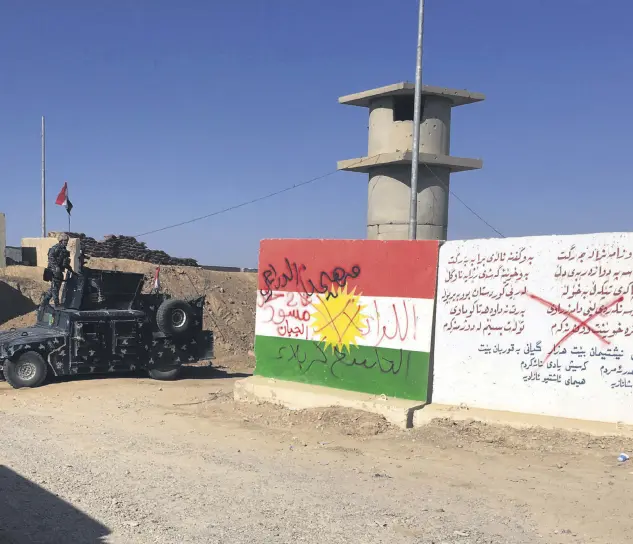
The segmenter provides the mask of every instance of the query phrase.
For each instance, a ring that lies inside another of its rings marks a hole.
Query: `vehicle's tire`
[[[185,336],[193,329],[194,313],[190,305],[185,301],[178,299],[166,299],[159,307],[157,311],[156,318],[157,324],[161,332],[169,336],[181,337]]]
[[[160,370],[155,368],[148,371],[149,375],[152,379],[163,381],[171,381],[175,380],[180,376],[181,372],[181,367],[170,368],[172,369]]]
[[[46,379],[48,368],[46,363],[39,353],[33,351],[29,351],[22,354],[14,361],[5,361],[3,368],[3,375],[7,382],[15,389],[24,388],[32,388],[40,386]]]

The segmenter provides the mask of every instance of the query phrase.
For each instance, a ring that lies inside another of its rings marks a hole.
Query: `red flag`
[[[55,204],[65,207],[68,214],[70,215],[73,206],[71,202],[68,197],[68,189],[67,182],[65,182],[63,187],[56,199]]]
[[[157,291],[157,293],[160,289],[160,281],[159,279],[160,267],[157,267],[155,271],[154,281],[153,285],[153,289]]]

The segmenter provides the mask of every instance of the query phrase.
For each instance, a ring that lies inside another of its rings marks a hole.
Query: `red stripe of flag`
[[[160,271],[160,267],[157,267],[155,271],[153,287],[154,290],[159,291],[160,289],[160,281],[159,277]]]
[[[65,207],[68,214],[70,214],[73,207],[71,202],[68,197],[68,186],[66,181],[63,187],[56,199],[55,204]]]
[[[335,283],[329,279],[342,274],[350,290],[356,288],[359,295],[434,299],[436,286],[436,273],[438,264],[439,242],[422,240],[416,241],[342,240],[294,239],[269,239],[261,241],[258,274],[258,289],[265,291],[301,292],[304,286],[308,292],[314,291],[311,283],[320,291],[322,287],[331,288]]]
[[[67,195],[68,191],[67,182],[65,182],[63,187],[57,197],[55,203],[56,205],[65,206],[67,199]]]

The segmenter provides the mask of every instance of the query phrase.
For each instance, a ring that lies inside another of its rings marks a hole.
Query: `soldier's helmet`
[[[59,237],[59,242],[63,245],[67,245],[69,241],[69,237],[66,233],[62,233]]]

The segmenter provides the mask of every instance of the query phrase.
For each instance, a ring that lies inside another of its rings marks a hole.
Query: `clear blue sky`
[[[0,2],[0,210],[7,214],[9,244],[18,244],[21,237],[40,235],[40,115],[47,117],[48,229],[65,230],[66,213],[52,202],[66,179],[74,205],[73,228],[98,238],[108,233],[133,235],[221,209],[336,169],[336,161],[367,153],[367,110],[337,105],[338,96],[414,77],[417,0],[234,0],[229,2],[156,0],[93,2],[76,0],[7,0]],[[511,0],[426,0],[424,79],[427,84],[465,88],[487,94],[486,102],[454,110],[452,155],[484,158],[484,170],[452,176],[452,189],[506,236],[537,234],[633,230],[633,173],[631,169],[633,109],[629,95],[633,84],[633,3],[629,0],[545,0],[526,2]],[[149,246],[208,264],[255,266],[259,240],[268,237],[314,237],[359,238],[365,237],[367,185],[363,174],[339,173],[325,180],[242,209],[144,238]],[[452,239],[496,236],[452,197],[449,235]]]

